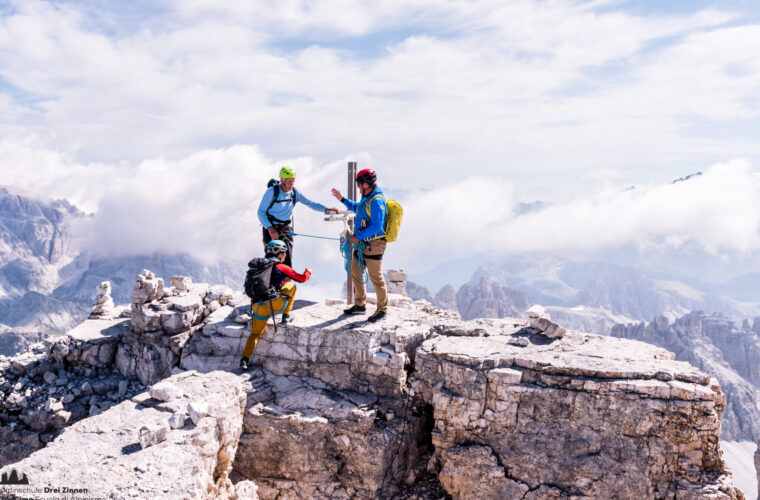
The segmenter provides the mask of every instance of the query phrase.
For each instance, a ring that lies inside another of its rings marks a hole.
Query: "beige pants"
[[[280,292],[282,295],[270,302],[257,303],[252,306],[252,311],[258,316],[265,319],[258,319],[254,315],[251,330],[243,351],[243,357],[250,358],[253,353],[258,342],[265,330],[271,314],[278,314],[281,310],[283,314],[290,314],[293,307],[296,288],[294,282],[288,282],[281,287]],[[287,297],[287,307],[283,308],[285,301],[284,297]]]
[[[388,302],[386,285],[382,270],[382,260],[370,259],[365,258],[364,263],[368,271],[370,279],[376,291],[377,299],[377,310],[382,311],[387,311]],[[366,306],[366,287],[361,281],[361,277],[359,267],[356,256],[352,256],[351,273],[352,281],[355,293],[355,304],[359,306]],[[386,249],[387,242],[384,240],[372,240],[365,245],[364,255],[383,255]]]

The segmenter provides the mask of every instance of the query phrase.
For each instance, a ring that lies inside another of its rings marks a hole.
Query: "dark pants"
[[[279,239],[285,242],[287,246],[287,255],[284,264],[288,266],[292,267],[293,238],[292,236],[283,236],[283,234],[294,232],[290,224],[281,225],[273,224],[274,229],[280,234]],[[263,242],[265,246],[268,243],[272,240],[267,229],[268,228],[263,228]]]

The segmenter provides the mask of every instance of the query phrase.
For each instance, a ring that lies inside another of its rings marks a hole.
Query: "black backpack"
[[[273,299],[277,297],[278,293],[271,284],[271,278],[272,272],[275,262],[272,260],[264,258],[254,258],[249,261],[244,286],[246,295],[251,298],[252,303]]]
[[[278,200],[280,193],[280,183],[274,178],[269,180],[267,184],[267,188],[274,187],[274,190],[272,200],[267,208],[266,213],[271,222],[282,222],[284,221],[279,221],[275,218],[269,215],[269,211],[272,207]],[[294,186],[292,189],[293,195],[292,201],[294,208],[297,202],[297,192]]]

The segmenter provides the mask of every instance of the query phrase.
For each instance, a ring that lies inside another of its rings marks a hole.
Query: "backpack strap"
[[[266,215],[269,216],[269,211],[277,200],[279,196],[280,192],[280,188],[279,183],[276,183],[273,187],[273,195],[270,203],[266,211]]]
[[[370,207],[371,203],[374,199],[379,198],[385,199],[384,194],[375,194],[364,204],[367,218],[371,220]],[[386,238],[384,234],[383,236],[377,236],[373,238],[369,239],[369,241]],[[365,258],[373,258],[371,257],[365,256]],[[383,228],[383,232],[385,232],[385,228]]]
[[[380,197],[384,199],[385,199],[383,195],[381,194],[377,194],[373,196],[364,204],[367,217],[369,218],[371,217],[370,210],[370,206],[372,201],[376,198]]]

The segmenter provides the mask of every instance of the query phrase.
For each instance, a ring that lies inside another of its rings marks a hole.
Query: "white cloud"
[[[603,251],[631,247],[646,251],[656,248],[675,250],[694,244],[714,256],[747,255],[760,251],[760,206],[755,202],[760,196],[760,175],[746,161],[737,160],[708,168],[703,175],[679,183],[647,185],[625,190],[621,187],[579,192],[540,210],[520,215],[513,210],[519,195],[519,188],[491,179],[470,179],[442,190],[413,193],[406,204],[404,228],[400,244],[410,261],[420,265],[436,258],[438,262],[483,252],[495,254],[500,252],[590,255]]]
[[[443,262],[476,254],[525,253],[591,256],[603,251],[637,247],[643,254],[655,248],[666,251],[697,247],[717,257],[744,257],[760,251],[760,175],[747,161],[737,160],[712,166],[703,173],[684,182],[640,185],[630,190],[607,179],[603,187],[564,193],[564,198],[538,197],[551,205],[525,214],[516,209],[518,203],[535,200],[526,196],[522,186],[497,177],[471,176],[434,190],[412,189],[399,197],[405,212],[400,239],[389,247],[386,267],[425,270]],[[64,197],[95,214],[73,227],[83,246],[93,252],[112,256],[155,252],[184,252],[211,261],[244,261],[261,251],[261,229],[255,213],[267,180],[276,175],[280,165],[291,164],[298,172],[297,187],[314,200],[329,206],[339,205],[329,194],[330,187],[345,189],[345,161],[322,165],[310,158],[270,159],[254,146],[241,145],[200,151],[179,160],[152,159],[136,164],[80,164],[69,156],[39,148],[32,139],[26,141],[0,140],[0,162],[3,166],[3,182],[51,198]],[[337,242],[299,237],[296,248],[296,267],[310,266],[323,286],[340,281],[344,277]],[[321,215],[304,207],[296,207],[296,230],[300,233],[336,238],[342,228],[339,223],[323,223]],[[372,164],[372,157],[360,154],[363,164]]]
[[[368,3],[337,0],[322,2],[168,2],[169,11],[148,12],[134,29],[111,33],[97,28],[114,24],[111,13],[92,6],[31,0],[14,3],[15,12],[0,18],[0,78],[35,97],[32,112],[3,114],[0,131],[20,136],[31,132],[48,139],[50,149],[64,152],[83,162],[138,163],[148,157],[183,158],[203,148],[223,148],[236,143],[259,144],[274,156],[310,156],[324,163],[358,150],[370,152],[393,184],[443,185],[454,181],[462,170],[476,165],[482,174],[495,175],[619,168],[661,168],[671,175],[689,164],[701,164],[736,156],[760,156],[757,143],[738,137],[697,138],[682,132],[684,116],[697,120],[759,119],[757,110],[746,104],[757,97],[756,25],[720,27],[737,16],[716,11],[666,16],[635,16],[609,2],[460,0]]]

